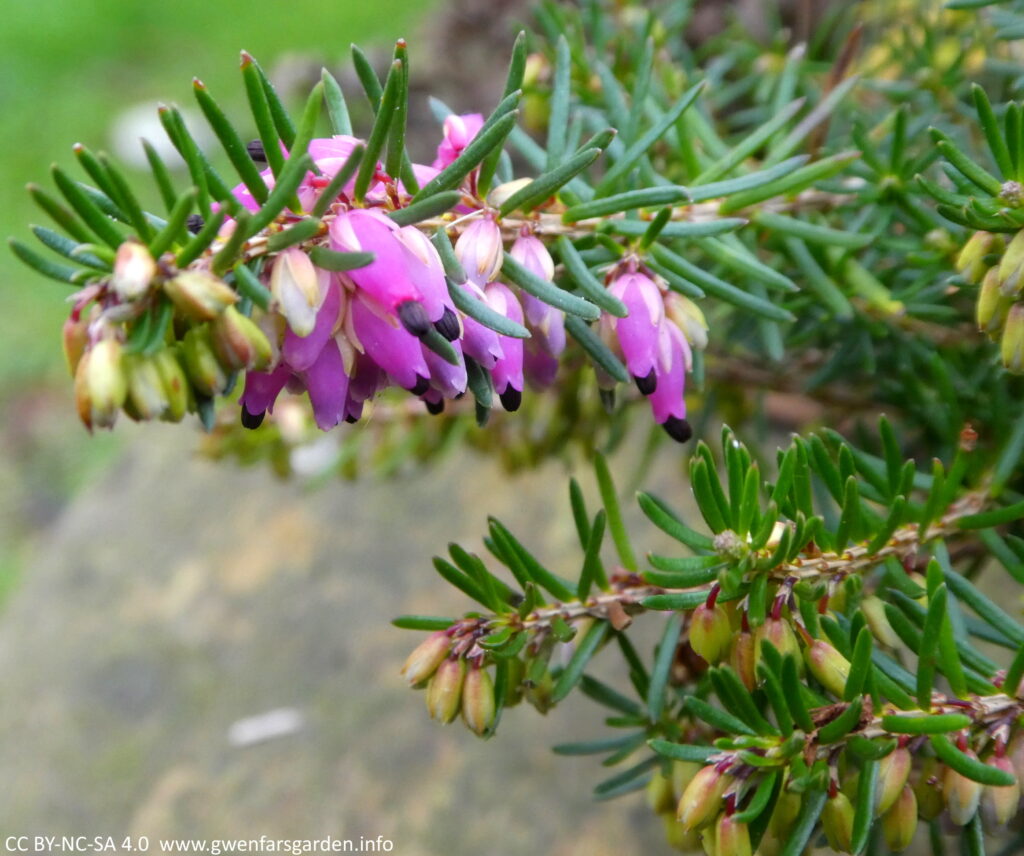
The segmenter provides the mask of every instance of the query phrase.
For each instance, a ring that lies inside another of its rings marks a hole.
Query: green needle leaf
[[[528,293],[551,306],[589,321],[597,320],[600,316],[600,309],[587,301],[568,292],[554,284],[541,278],[517,262],[510,254],[505,252],[502,273],[512,282]]]
[[[648,711],[651,722],[659,722],[664,709],[666,692],[670,671],[675,658],[675,654],[682,626],[682,616],[677,614],[669,617],[659,643],[655,660],[651,673],[647,696]]]
[[[552,701],[556,703],[564,699],[581,680],[585,668],[607,635],[610,625],[605,621],[596,621],[578,643],[570,660],[556,681],[552,694]]]
[[[598,451],[595,456],[595,471],[602,500],[608,519],[608,527],[621,562],[626,569],[634,572],[638,571],[638,565],[623,518],[614,483],[604,455]]]
[[[602,149],[591,148],[575,154],[567,160],[538,177],[509,197],[499,208],[499,215],[503,217],[517,211],[527,213],[542,203],[571,181],[574,177],[591,165],[601,155]]]
[[[1011,773],[984,763],[961,752],[944,734],[931,734],[929,739],[937,756],[954,770],[968,778],[985,785],[997,786],[1013,786],[1016,782],[1016,777]]]

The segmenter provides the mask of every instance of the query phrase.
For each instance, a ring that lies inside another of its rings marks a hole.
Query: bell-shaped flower
[[[335,276],[330,276],[324,300],[317,314],[312,331],[305,337],[300,336],[291,329],[286,331],[281,349],[281,357],[294,371],[304,371],[313,365],[322,349],[335,332],[344,313],[345,294]]]
[[[685,337],[676,325],[667,321],[662,324],[658,334],[659,346],[659,358],[653,370],[656,376],[655,387],[649,398],[655,421],[662,426],[671,437],[679,442],[685,442],[693,433],[686,419],[685,386],[685,374],[690,352]]]
[[[610,285],[609,292],[623,302],[629,311],[625,318],[614,318],[607,316],[607,322],[614,331],[620,351],[626,363],[627,370],[635,379],[642,394],[649,395],[654,391],[657,380],[655,365],[658,356],[659,334],[664,316],[664,305],[659,287],[649,276],[639,272],[628,272],[617,277]]]
[[[350,339],[357,348],[388,374],[394,383],[420,396],[429,387],[430,372],[419,340],[396,323],[392,316],[385,316],[377,307],[370,304],[360,292],[351,299],[349,314],[350,326]]]
[[[496,362],[491,371],[493,383],[505,409],[509,411],[517,410],[520,405],[524,383],[523,366],[523,340],[506,336],[499,336],[503,354]],[[494,282],[487,287],[485,291],[488,303],[492,309],[519,323],[523,321],[522,309],[516,297],[507,286],[499,282]]]
[[[545,354],[554,359],[553,364],[557,369],[557,358],[564,349],[566,340],[564,327],[565,317],[562,311],[529,294],[522,294],[521,299],[525,320],[533,335],[527,344],[527,355],[534,355],[529,360],[542,377],[552,374],[552,359],[544,359]],[[542,241],[532,234],[527,233],[519,236],[513,244],[509,252],[512,257],[529,271],[540,278],[550,282],[554,280],[554,264],[550,254]],[[539,382],[545,386],[552,381],[548,380]]]

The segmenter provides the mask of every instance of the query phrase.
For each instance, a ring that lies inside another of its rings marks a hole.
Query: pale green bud
[[[193,386],[199,393],[211,397],[221,393],[226,389],[229,379],[228,373],[221,364],[213,350],[209,325],[204,324],[192,328],[186,333],[182,345],[182,351],[186,372]]]
[[[177,350],[173,348],[163,348],[153,356],[153,360],[162,382],[167,401],[167,406],[162,416],[165,421],[178,422],[184,417],[193,404],[192,390],[177,354]]]
[[[700,847],[699,834],[694,831],[687,831],[672,813],[662,815],[664,830],[667,843],[673,848],[684,853],[692,853]]]
[[[854,815],[854,809],[848,797],[841,791],[826,801],[822,814],[822,826],[831,849],[844,853],[851,853]]]
[[[128,389],[125,410],[131,418],[143,421],[159,419],[170,405],[162,380],[154,359],[140,355],[124,355],[123,364]]]
[[[465,660],[459,658],[448,658],[441,663],[428,683],[426,694],[426,704],[430,717],[444,723],[450,723],[459,712],[463,682],[466,670]]]
[[[1019,292],[1024,284],[1020,277],[1024,271],[1024,231],[1018,231],[1008,244],[998,267],[998,281],[1003,294],[1011,296]]]
[[[701,309],[690,299],[673,291],[669,291],[664,295],[665,312],[667,317],[677,325],[692,348],[702,350],[706,348],[708,341],[708,325]]]
[[[657,814],[670,813],[674,811],[676,804],[671,779],[658,770],[653,775],[646,788],[646,796],[648,805],[653,812]]]
[[[917,802],[918,812],[921,818],[927,821],[937,818],[942,812],[944,808],[944,799],[942,791],[942,770],[935,758],[927,757],[922,761],[913,781],[913,788]]]
[[[1016,815],[1020,802],[1021,792],[1019,781],[1011,785],[1005,786],[984,786],[982,800],[983,817],[990,828],[997,829],[1003,827]],[[1009,758],[993,756],[987,760],[987,764],[1002,771],[1016,775],[1013,765]]]
[[[82,318],[75,319],[70,317],[64,323],[62,331],[62,340],[65,359],[70,374],[74,378],[79,363],[88,345],[88,322]]]
[[[672,786],[674,795],[681,795],[692,780],[703,767],[700,763],[692,761],[678,761],[673,761],[672,768]]]
[[[756,689],[755,662],[756,662],[754,635],[748,632],[742,632],[735,636],[728,658],[729,664],[736,673],[746,688],[752,692]]]
[[[731,777],[718,771],[714,765],[703,767],[690,782],[681,796],[677,809],[677,817],[686,829],[690,830],[699,828],[711,822],[721,809],[722,798],[731,781]]]
[[[691,616],[689,631],[689,642],[695,653],[712,665],[718,662],[727,654],[733,635],[733,631],[728,615],[721,605],[716,605],[709,608],[705,603],[695,609]]]
[[[484,736],[495,721],[496,705],[493,682],[488,672],[477,664],[469,668],[463,683],[461,711],[464,722],[477,736]]]
[[[973,284],[979,283],[988,269],[984,259],[991,250],[995,241],[995,234],[983,231],[978,231],[973,234],[964,245],[957,259],[955,267],[964,279]]]
[[[255,323],[232,307],[228,307],[210,323],[213,348],[222,365],[231,370],[265,370],[272,360],[272,348],[267,338]]]
[[[1024,303],[1016,303],[1009,309],[1001,341],[1001,356],[1004,367],[1012,373],[1019,374],[1024,373]]]
[[[917,802],[913,789],[908,785],[904,785],[893,804],[882,816],[881,823],[884,838],[889,849],[896,852],[900,852],[906,849],[912,842],[918,824],[918,811]]]
[[[157,270],[156,264],[145,245],[136,241],[126,241],[119,246],[115,258],[110,285],[113,291],[124,301],[130,301],[139,298],[148,290]]]
[[[982,785],[952,769],[947,767],[944,772],[943,779],[943,791],[950,820],[956,825],[963,826],[970,822],[979,807],[982,789]],[[969,748],[963,752],[971,758],[978,759],[976,753]]]
[[[912,759],[909,750],[904,747],[898,747],[879,761],[876,787],[875,791],[876,795],[875,812],[876,816],[883,814],[896,802],[907,783],[912,765]]]
[[[164,283],[163,289],[180,313],[191,321],[210,321],[238,300],[238,295],[226,284],[209,272],[197,270],[198,271],[184,271]]]
[[[95,427],[112,427],[127,395],[127,385],[122,365],[123,351],[121,344],[113,339],[104,339],[94,345],[83,354],[76,369],[75,382],[75,394],[78,413],[84,424],[91,430]]]
[[[899,646],[900,641],[886,616],[884,602],[875,595],[870,595],[863,598],[861,602],[861,610],[872,634],[878,642],[890,648]]]
[[[761,663],[761,646],[763,642],[769,643],[784,657],[788,654],[793,654],[798,664],[802,665],[800,647],[795,634],[789,622],[784,619],[776,619],[769,616],[754,632],[756,662]]]
[[[1013,301],[1002,294],[998,281],[997,271],[993,268],[985,276],[980,287],[976,305],[976,319],[979,330],[994,339],[1005,323],[1006,318]]]
[[[783,788],[778,797],[769,822],[769,829],[778,839],[783,840],[787,837],[800,812],[802,805],[802,799],[800,795]]]
[[[851,664],[830,644],[820,639],[815,639],[805,652],[805,660],[811,673],[825,689],[842,699]]]
[[[402,667],[400,673],[411,687],[421,684],[431,677],[450,652],[451,640],[447,633],[443,630],[434,632],[416,647],[409,656]]]

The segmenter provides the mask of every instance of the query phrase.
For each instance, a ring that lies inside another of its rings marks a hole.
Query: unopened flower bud
[[[430,679],[426,693],[426,704],[430,717],[444,723],[450,723],[459,712],[463,682],[466,670],[465,660],[459,658],[448,658],[442,662]]]
[[[176,307],[186,318],[196,321],[208,321],[213,319],[228,307],[237,302],[238,296],[230,287],[209,272],[198,270],[194,271],[184,271],[164,283],[163,288]]]
[[[533,180],[528,178],[521,178],[500,184],[492,189],[488,195],[486,200],[489,205],[495,208],[499,208],[510,198],[517,192],[529,184]]]
[[[167,406],[162,416],[163,421],[179,422],[189,410],[192,403],[191,387],[177,354],[177,350],[173,348],[163,348],[153,356],[153,361],[160,376],[167,402]]]
[[[671,779],[659,770],[654,773],[648,784],[646,790],[647,804],[655,814],[673,813],[676,805]]]
[[[800,648],[794,632],[789,622],[780,618],[769,617],[754,631],[756,663],[761,662],[761,645],[766,642],[772,646],[784,657],[788,654],[792,654],[798,664],[802,666],[802,662]]]
[[[802,805],[801,796],[784,788],[779,794],[769,822],[769,829],[778,839],[783,840],[787,838],[792,827],[799,815]]]
[[[909,749],[900,746],[879,761],[877,771],[875,813],[876,817],[886,813],[899,797],[908,780],[912,765],[912,760]]]
[[[126,241],[119,246],[115,258],[110,285],[114,292],[124,301],[134,300],[144,294],[148,289],[157,271],[157,267],[146,246],[136,241]]]
[[[886,615],[884,602],[877,595],[870,595],[863,598],[861,602],[861,609],[872,635],[882,644],[888,647],[897,647],[900,641],[892,627]]]
[[[450,652],[451,640],[447,633],[443,630],[434,632],[416,647],[406,660],[400,672],[410,686],[415,686],[421,684],[431,677]]]
[[[1003,293],[1008,296],[1012,296],[1018,293],[1024,285],[1021,276],[1024,271],[1024,230],[1016,233],[1007,246],[997,268],[999,285]]]
[[[69,317],[64,323],[62,331],[63,347],[66,363],[70,374],[74,378],[78,364],[84,353],[88,344],[88,324],[85,319]]]
[[[805,652],[806,663],[811,673],[825,689],[842,699],[850,669],[850,664],[831,644],[816,638]]]
[[[1004,296],[999,287],[997,270],[993,267],[984,277],[980,287],[976,304],[976,319],[979,330],[994,339],[1005,323],[1009,309],[1013,302],[1011,298]]]
[[[756,689],[755,662],[755,645],[753,633],[744,631],[735,636],[729,655],[729,664],[736,673],[746,688],[752,692]]]
[[[943,791],[950,820],[956,825],[963,826],[970,822],[979,807],[982,789],[981,784],[948,767],[944,770],[943,781]],[[976,755],[969,747],[964,753],[976,760]]]
[[[749,552],[749,545],[745,539],[732,530],[727,529],[715,535],[713,539],[714,551],[724,558],[739,561],[745,558]]]
[[[326,274],[322,277],[306,253],[295,246],[281,252],[274,261],[270,277],[270,290],[281,313],[287,320],[290,328],[295,334],[303,338],[311,334],[315,325],[317,313],[325,300],[329,278]]]
[[[733,634],[731,623],[727,614],[723,607],[717,604],[709,608],[705,603],[695,609],[691,616],[689,631],[689,641],[693,651],[710,664],[718,663],[727,653]]]
[[[758,845],[757,856],[779,856],[782,852],[782,841],[770,830],[766,830],[763,834]]]
[[[669,291],[664,295],[665,315],[679,327],[690,346],[695,349],[702,350],[706,348],[708,341],[708,326],[704,315],[700,308],[690,299],[673,291]]]
[[[734,815],[723,814],[719,819],[716,828],[716,856],[752,856],[752,850],[748,825],[736,820]]]
[[[700,832],[700,840],[701,846],[706,856],[718,856],[717,843],[717,823],[711,823]]]
[[[678,820],[689,830],[699,828],[711,822],[721,809],[722,798],[732,778],[719,771],[712,765],[703,767],[691,781],[681,796],[677,809]]]
[[[123,367],[127,384],[127,396],[124,407],[127,414],[133,419],[144,421],[159,419],[166,410],[169,405],[163,382],[155,362],[152,358],[136,354],[123,356]]]
[[[881,822],[883,834],[888,848],[895,852],[900,852],[906,849],[912,841],[917,827],[918,817],[917,801],[913,789],[908,785],[904,785],[893,804],[882,816]]]
[[[459,237],[455,245],[455,253],[466,274],[470,281],[481,287],[485,286],[496,278],[504,260],[504,252],[501,230],[497,223],[489,217],[485,216],[473,221]]]
[[[215,396],[225,390],[229,380],[228,373],[217,358],[212,346],[209,324],[202,324],[189,330],[183,339],[182,350],[186,372],[194,388],[200,393],[207,396]]]
[[[822,814],[822,826],[831,849],[844,853],[851,852],[854,815],[854,809],[848,797],[841,791],[826,801]]]
[[[229,307],[210,323],[213,348],[218,358],[224,366],[231,370],[263,370],[269,366],[272,358],[271,345],[259,327],[249,318],[243,315],[233,307]]]
[[[1019,781],[1011,785],[1003,786],[997,786],[989,785],[984,787],[982,797],[983,818],[988,826],[994,830],[1003,827],[1016,815],[1021,796]],[[1012,762],[1005,756],[994,756],[988,759],[987,764],[1004,772],[1016,775]]]
[[[672,813],[662,815],[666,840],[669,846],[683,853],[692,853],[700,847],[699,835],[694,831],[687,831]]]
[[[703,767],[700,763],[692,761],[673,761],[671,778],[673,793],[676,796],[681,795],[692,780]]]
[[[984,260],[985,256],[990,252],[995,241],[995,234],[983,231],[978,231],[973,234],[964,245],[956,261],[956,269],[966,281],[972,284],[977,284],[985,274],[988,268]]]
[[[1009,371],[1015,374],[1024,373],[1024,303],[1015,303],[1008,312],[1001,340],[1001,356],[1004,367]]]
[[[461,710],[464,722],[477,736],[483,736],[495,721],[496,705],[493,682],[488,672],[479,665],[474,665],[468,669],[463,685]]]
[[[75,377],[75,393],[78,412],[83,422],[90,430],[95,427],[112,427],[127,395],[127,385],[122,364],[122,345],[114,339],[104,339],[92,346],[79,360]]]
[[[927,821],[937,818],[942,812],[944,808],[944,801],[942,790],[941,768],[935,758],[929,757],[922,761],[919,769],[914,777],[912,786],[917,800],[918,812],[921,818]]]

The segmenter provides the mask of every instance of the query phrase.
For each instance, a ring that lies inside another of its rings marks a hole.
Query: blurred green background
[[[128,109],[155,120],[157,104],[165,100],[192,110],[191,77],[202,78],[244,131],[247,112],[238,67],[239,50],[245,48],[272,72],[281,65],[347,65],[350,43],[386,45],[398,37],[410,36],[432,4],[423,0],[377,0],[367,3],[314,0],[223,2],[192,0],[153,3],[136,0],[37,0],[4,4],[0,36],[0,137],[7,142],[0,160],[0,234],[34,243],[28,224],[52,225],[24,191],[30,181],[52,190],[49,167],[56,162],[75,175],[82,175],[70,148],[79,141],[95,151],[115,151],[116,124]],[[123,445],[125,429],[89,437],[77,422],[60,347],[60,327],[67,314],[68,288],[29,271],[6,247],[0,254],[0,420],[0,599],[14,583],[28,540],[57,513],[80,486],[108,465],[114,451]],[[156,206],[156,193],[144,179],[138,185],[152,192],[147,201]],[[124,141],[141,154],[135,134]],[[151,139],[164,138],[158,127]]]

